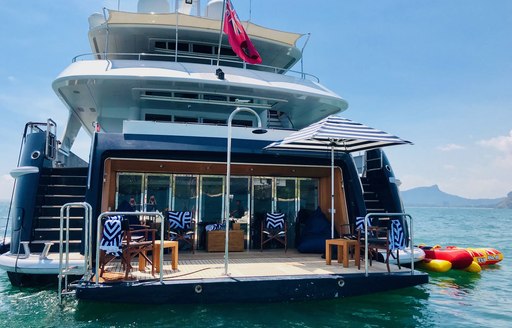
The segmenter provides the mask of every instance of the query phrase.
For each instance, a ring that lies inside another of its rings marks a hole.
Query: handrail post
[[[91,222],[91,217],[92,209],[91,205],[85,202],[75,202],[73,203],[67,203],[62,206],[60,210],[59,239],[59,263],[58,286],[59,301],[62,302],[62,280],[64,276],[64,284],[67,290],[68,282],[68,276],[71,270],[69,263],[69,252],[70,254],[69,245],[70,214],[71,208],[84,208],[84,243],[85,247],[84,252],[84,275],[88,275],[90,263],[89,253],[90,255],[90,241],[89,234]],[[64,238],[64,211],[66,211],[66,234]],[[64,258],[64,240],[66,240],[65,259]]]

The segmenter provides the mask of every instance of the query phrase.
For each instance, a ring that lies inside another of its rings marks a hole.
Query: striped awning
[[[404,144],[413,144],[411,142],[385,132],[348,119],[333,115],[331,115],[309,126],[295,132],[286,137],[267,146],[263,149],[317,150],[320,151],[329,151],[334,150],[346,152],[352,152],[361,151],[395,145]]]

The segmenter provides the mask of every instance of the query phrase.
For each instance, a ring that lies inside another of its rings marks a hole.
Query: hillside
[[[477,207],[500,208],[512,208],[512,193],[509,193],[509,197],[505,197],[494,199],[470,199],[446,193],[440,190],[437,184],[429,187],[421,187],[415,188],[401,192],[402,199],[405,206],[417,206],[440,207]]]

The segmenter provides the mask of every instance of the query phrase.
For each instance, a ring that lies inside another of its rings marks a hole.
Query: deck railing
[[[100,248],[99,248],[102,235],[101,236],[102,230],[101,220],[106,217],[111,216],[123,215],[130,216],[148,216],[159,217],[161,225],[160,228],[160,245],[164,246],[164,217],[161,213],[157,212],[103,212],[98,216],[97,223],[96,249],[95,268],[95,284],[99,286],[100,262]],[[163,273],[164,271],[163,268],[159,270],[159,277],[160,283],[163,283]],[[162,246],[162,250],[160,253],[160,258],[159,260],[162,267],[164,262],[163,260],[164,252]]]
[[[73,63],[79,61],[95,59],[96,60],[132,60],[141,61],[148,60],[168,62],[182,62],[202,64],[217,67],[217,58],[212,55],[199,56],[199,55],[169,54],[139,53],[86,53],[75,56],[72,60]],[[264,71],[277,74],[283,74],[297,76],[302,79],[309,80],[319,83],[320,82],[319,78],[311,74],[279,67],[257,64],[250,64],[238,60],[228,59],[220,59],[220,66],[235,67],[245,69],[254,69],[260,71]]]
[[[91,242],[90,235],[92,220],[92,209],[91,205],[85,202],[75,202],[73,203],[67,203],[62,206],[60,212],[60,220],[59,259],[58,290],[59,300],[62,301],[63,287],[62,281],[64,278],[64,285],[67,291],[68,287],[68,275],[75,275],[84,274],[86,279],[88,279],[92,264],[91,251]],[[70,210],[73,208],[84,208],[84,239],[83,243],[84,247],[84,261],[83,268],[75,268],[71,267],[69,262],[70,231]]]
[[[407,218],[409,219],[408,230],[409,241],[410,245],[411,259],[411,275],[414,275],[414,253],[413,230],[413,219],[411,215],[406,213],[368,213],[364,219],[364,229],[365,251],[365,255],[364,259],[365,263],[365,276],[368,277],[368,269],[369,271],[368,264],[368,225],[369,219],[374,217],[377,218],[390,218],[390,220],[396,220],[400,217]]]

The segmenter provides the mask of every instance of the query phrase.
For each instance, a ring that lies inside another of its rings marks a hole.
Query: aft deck
[[[281,249],[258,251],[252,250],[241,252],[229,252],[228,273],[231,278],[262,277],[275,276],[333,275],[348,274],[364,274],[364,261],[361,261],[361,269],[358,269],[354,259],[349,259],[349,268],[346,268],[334,258],[331,265],[327,265],[325,259],[319,254],[308,254],[300,253],[294,249],[289,249],[286,253]],[[170,254],[164,254],[163,276],[165,280],[210,279],[225,279],[224,253],[210,253],[203,251],[196,251],[194,255],[189,251],[179,251],[178,270],[172,270],[171,265]],[[106,283],[116,281],[124,280],[124,272],[119,259],[107,265],[101,281]],[[142,280],[159,279],[159,274],[151,275],[151,265],[147,265],[144,271],[138,271],[139,263],[135,261],[131,263],[133,267],[128,280]],[[388,273],[385,263],[373,261],[368,273]],[[391,272],[410,272],[409,268],[402,267],[401,269],[395,265],[390,265]]]
[[[140,271],[138,260],[133,261],[129,277],[125,280],[123,268],[119,260],[110,263],[100,281],[82,281],[75,286],[77,299],[110,302],[159,304],[168,303],[268,302],[331,299],[366,294],[414,286],[428,282],[428,275],[408,268],[391,265],[391,272],[387,272],[386,264],[373,261],[366,276],[363,261],[359,270],[355,264],[355,260],[351,259],[347,268],[334,259],[330,265],[318,254],[302,254],[290,248],[285,254],[283,249],[261,251],[257,250],[229,253],[228,275],[225,274],[224,253],[194,252],[180,251],[177,269],[172,271],[170,254],[165,254],[162,281],[159,274],[152,275],[150,264]]]

